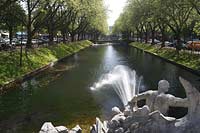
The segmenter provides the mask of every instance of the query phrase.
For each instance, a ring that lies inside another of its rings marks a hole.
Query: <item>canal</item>
[[[136,70],[137,74],[144,77],[141,86],[141,92],[150,89],[156,89],[158,81],[162,79],[165,79],[169,81],[171,86],[169,92],[174,95],[180,97],[185,97],[185,93],[183,88],[179,82],[178,77],[180,76],[192,82],[195,86],[199,87],[200,83],[200,77],[197,76],[181,68],[155,57],[129,46],[110,45],[108,46],[97,46],[88,48],[64,60],[30,80],[25,82],[19,87],[4,94],[0,95],[0,132],[17,132],[21,133],[34,132],[38,132],[45,121],[50,121],[55,125],[63,125],[69,127],[75,126],[76,124],[80,124],[83,128],[90,125],[94,122],[96,116],[103,118],[108,117],[113,106],[117,106],[122,107],[122,104],[115,92],[111,90],[92,92],[90,88],[101,76],[103,74],[108,72],[118,65],[124,65]],[[171,116],[178,114],[176,111],[172,111]]]

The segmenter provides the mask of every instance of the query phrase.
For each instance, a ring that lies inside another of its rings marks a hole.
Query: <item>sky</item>
[[[109,11],[108,12],[108,24],[109,26],[113,26],[116,19],[119,17],[120,13],[122,13],[123,9],[126,4],[126,1],[128,0],[104,0],[105,4]]]

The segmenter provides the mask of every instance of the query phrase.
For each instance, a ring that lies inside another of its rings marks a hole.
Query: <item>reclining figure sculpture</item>
[[[187,98],[183,99],[182,98],[178,98],[170,94],[164,94],[169,91],[170,86],[168,81],[164,80],[160,80],[158,84],[158,91],[154,91],[150,90],[143,93],[139,94],[132,99],[131,102],[128,103],[133,106],[137,103],[137,101],[141,100],[145,100],[146,102],[146,104],[149,108],[151,113],[152,112],[158,110],[164,115],[167,115],[167,112],[169,108],[169,106],[174,107],[188,107],[188,100]]]

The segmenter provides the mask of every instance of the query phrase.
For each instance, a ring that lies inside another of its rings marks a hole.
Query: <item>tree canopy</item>
[[[0,25],[7,25],[8,20],[12,20],[10,24],[14,29],[18,26],[23,25],[28,33],[27,40],[27,47],[31,47],[32,39],[39,33],[44,33],[49,34],[49,41],[53,43],[54,38],[59,34],[63,35],[62,36],[64,41],[67,39],[71,39],[72,41],[80,39],[96,39],[102,34],[106,34],[108,29],[107,23],[107,19],[106,8],[102,0],[43,0],[3,0],[0,4],[0,18],[5,18],[0,23]],[[22,17],[16,17],[20,15]],[[3,8],[6,6],[8,8]],[[12,12],[15,10],[17,12]],[[8,9],[12,8],[11,10]]]
[[[198,35],[200,18],[199,11],[199,0],[129,0],[123,12],[118,19],[115,24],[113,30],[113,34],[120,33],[127,38],[133,37],[133,36],[145,41],[146,43],[151,37],[152,41],[152,44],[154,44],[155,37],[161,39],[163,43],[169,39],[177,39],[177,45],[176,47],[178,50],[181,45],[181,40],[185,40],[191,37],[194,32],[196,37]]]

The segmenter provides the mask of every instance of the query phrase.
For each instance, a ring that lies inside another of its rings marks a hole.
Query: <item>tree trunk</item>
[[[50,45],[54,44],[54,30],[53,21],[52,18],[49,22],[48,32],[49,34],[49,43]]]
[[[146,30],[145,35],[145,43],[148,43],[148,32]]]
[[[135,33],[133,32],[132,31],[131,40],[136,41],[134,39],[135,37]]]
[[[181,42],[180,33],[177,33],[176,36],[177,41],[176,46],[176,50],[178,54],[181,49]]]
[[[138,30],[136,34],[137,40],[135,41],[139,42],[139,34]]]
[[[49,35],[49,43],[50,45],[54,44],[54,31],[51,29],[50,28]]]
[[[142,44],[143,38],[143,32],[144,34],[143,30],[144,32],[143,27],[141,27],[140,30],[140,41]]]
[[[84,33],[82,33],[81,36],[81,40],[84,40]]]
[[[164,31],[161,31],[162,37],[162,42],[161,47],[164,47],[165,45],[165,35]]]
[[[143,36],[142,32],[140,32],[140,33],[140,41],[142,44]]]
[[[78,33],[78,40],[80,40],[80,33]]]
[[[27,37],[27,41],[26,48],[31,48],[32,46],[32,37],[31,32],[28,31],[27,35],[28,33]]]
[[[26,48],[31,48],[32,46],[32,27],[31,20],[32,22],[31,14],[30,3],[28,3],[28,18],[27,31],[27,41]]]
[[[65,32],[62,32],[63,42],[64,43],[66,43],[66,36]]]
[[[75,40],[75,34],[72,33],[71,36],[71,41],[74,42]]]
[[[152,43],[154,46],[155,42],[155,30],[152,30]]]
[[[161,42],[161,47],[164,47],[165,45],[166,35],[165,34],[166,28],[165,24],[162,24],[162,22],[159,26],[159,28],[161,32],[161,40],[162,44]]]
[[[84,40],[87,39],[89,39],[85,37],[89,34],[84,34]]]
[[[13,34],[13,27],[11,25],[9,28],[9,42],[12,46]]]

